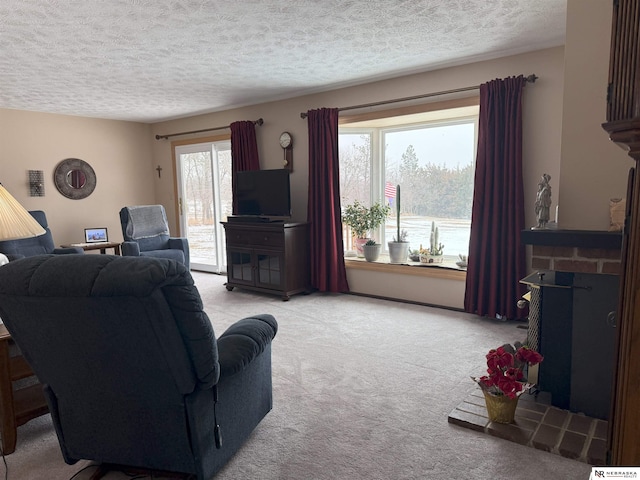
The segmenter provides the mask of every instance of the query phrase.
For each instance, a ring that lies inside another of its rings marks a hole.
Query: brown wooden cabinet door
[[[256,286],[264,288],[280,290],[284,290],[284,268],[283,253],[263,249],[256,252]]]
[[[251,286],[255,285],[254,264],[253,253],[251,249],[245,248],[227,246],[227,272],[229,281],[238,284]]]

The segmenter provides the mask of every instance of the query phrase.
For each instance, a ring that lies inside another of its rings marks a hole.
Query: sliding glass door
[[[232,212],[231,167],[231,148],[229,139],[223,141],[177,146],[175,151],[178,195],[180,211],[181,233],[189,239],[192,269],[219,273],[226,272],[226,254],[223,228],[220,223],[225,220]]]

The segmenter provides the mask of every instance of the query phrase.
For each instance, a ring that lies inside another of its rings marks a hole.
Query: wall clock
[[[288,132],[283,132],[280,136],[279,142],[281,147],[283,148],[284,157],[283,160],[283,168],[287,169],[291,171],[292,169],[292,149],[293,143],[291,134]]]

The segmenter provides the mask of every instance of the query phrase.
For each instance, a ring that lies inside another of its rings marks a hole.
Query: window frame
[[[477,147],[479,116],[479,95],[467,97],[396,108],[343,116],[339,120],[339,135],[346,133],[352,134],[365,133],[371,135],[370,186],[370,195],[369,202],[385,201],[383,194],[386,174],[385,166],[386,158],[385,152],[381,151],[386,133],[397,131],[404,131],[431,124],[438,124],[443,126],[467,123],[471,120],[474,125],[474,150],[473,155],[474,163],[477,153]],[[388,254],[387,243],[389,239],[385,238],[385,226],[384,224],[371,234],[382,240],[384,254]],[[345,245],[345,251],[350,244],[347,238]],[[344,232],[345,239],[349,235]],[[449,112],[446,116],[443,112]]]

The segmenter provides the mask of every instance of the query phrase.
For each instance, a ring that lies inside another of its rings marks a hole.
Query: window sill
[[[409,261],[405,264],[390,264],[387,255],[381,255],[377,262],[367,262],[364,258],[352,257],[345,257],[345,265],[347,269],[354,269],[407,275],[465,281],[466,279],[466,269],[459,268],[455,263],[456,257],[452,257],[442,264],[425,264],[418,262]]]

